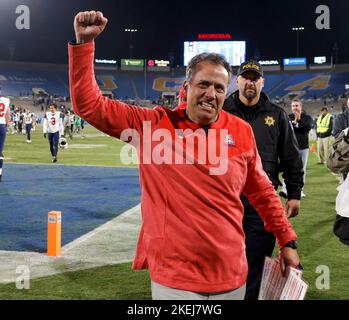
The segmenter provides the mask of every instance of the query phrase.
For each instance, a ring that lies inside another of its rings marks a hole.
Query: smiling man
[[[189,66],[186,76],[187,80],[185,82],[184,86],[187,90],[187,115],[190,120],[194,122],[199,123],[203,126],[207,126],[218,119],[218,115],[222,108],[225,98],[227,89],[227,85],[230,81],[231,74],[226,72],[229,70],[229,65],[219,68],[208,59],[206,61],[202,59],[205,55],[196,57],[191,61],[191,65],[196,65],[200,58],[204,61],[197,65],[195,72],[195,79],[193,79],[193,68]],[[218,63],[218,56],[212,54],[212,57],[216,57]],[[191,87],[191,91],[187,89]]]
[[[69,43],[69,72],[71,97],[74,111],[92,125],[113,137],[120,138],[126,131],[139,134],[138,152],[141,160],[148,148],[142,148],[143,142],[149,143],[150,150],[158,149],[165,139],[167,147],[175,154],[176,137],[180,131],[190,130],[196,134],[182,135],[183,144],[193,144],[195,150],[193,163],[166,163],[153,160],[149,163],[140,162],[140,180],[142,191],[142,224],[132,269],[149,269],[153,299],[199,299],[203,300],[224,299],[244,299],[247,265],[242,224],[243,212],[239,194],[243,191],[263,217],[267,230],[274,233],[281,249],[280,259],[284,270],[286,265],[297,267],[299,258],[296,250],[284,245],[296,239],[296,235],[286,218],[284,209],[272,185],[263,170],[250,126],[238,118],[222,111],[224,101],[231,76],[230,67],[224,57],[213,53],[204,53],[196,56],[189,62],[183,87],[187,98],[174,110],[158,107],[152,109],[133,106],[103,97],[94,77],[93,67],[95,39],[105,28],[107,20],[101,12],[90,11],[77,13],[74,23],[77,43]],[[209,160],[211,155],[206,153],[208,161],[204,163],[198,161],[199,154],[205,151],[197,140],[205,141],[204,146],[219,142],[222,134],[224,138],[224,148],[228,149],[227,157],[221,160],[226,162],[228,171],[212,176],[209,171],[214,165]],[[146,133],[144,123],[150,124],[150,136]]]
[[[262,67],[257,61],[249,60],[240,65],[236,81],[238,90],[230,95],[225,102],[224,110],[245,120],[251,125],[255,136],[258,150],[264,169],[276,190],[279,185],[279,173],[282,172],[287,187],[288,197],[286,204],[287,217],[297,216],[299,210],[303,176],[302,164],[298,149],[298,145],[287,115],[284,110],[270,102],[266,94],[262,92],[265,83]],[[246,237],[246,251],[249,267],[249,272],[247,281],[246,300],[256,300],[258,296],[265,256],[271,256],[275,243],[275,238],[273,234],[267,231],[262,220],[244,192],[241,198],[244,208],[244,215],[243,224]],[[292,247],[296,247],[296,243],[288,243]]]

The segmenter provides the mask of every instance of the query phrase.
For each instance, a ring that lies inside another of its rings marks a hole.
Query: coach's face
[[[220,112],[223,106],[227,91],[229,82],[229,75],[227,70],[221,65],[216,65],[207,61],[203,61],[197,65],[190,80],[184,84],[187,92],[187,112],[190,120],[201,125],[207,125],[217,120],[219,112]]]

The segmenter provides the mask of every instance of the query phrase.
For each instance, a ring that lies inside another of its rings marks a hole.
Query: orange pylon
[[[310,151],[311,153],[315,153],[316,152],[315,145],[313,142],[310,147]]]
[[[48,214],[48,220],[47,241],[47,255],[50,256],[60,256],[61,254],[61,217],[62,213],[59,211],[50,211]]]

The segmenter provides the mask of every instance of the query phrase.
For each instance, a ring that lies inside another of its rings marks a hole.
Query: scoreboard
[[[206,52],[213,53],[218,53],[222,55],[226,58],[230,65],[234,66],[238,66],[245,61],[246,57],[246,41],[185,41],[184,44],[184,65],[187,66],[188,62],[196,55],[200,53]]]

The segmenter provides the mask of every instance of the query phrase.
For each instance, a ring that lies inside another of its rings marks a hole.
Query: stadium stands
[[[308,112],[315,115],[323,104],[330,106],[335,113],[340,112],[343,100],[349,94],[344,85],[349,83],[349,68],[337,68],[328,72],[279,72],[267,73],[264,91],[268,94],[273,101],[288,108],[287,103],[294,97],[302,99]],[[185,70],[180,68],[167,72],[152,72],[120,71],[113,67],[96,67],[96,77],[101,90],[106,93],[113,94],[116,98],[137,104],[148,105],[161,103],[166,104],[173,102],[181,86],[185,76]],[[19,107],[34,104],[38,105],[38,101],[34,96],[33,88],[37,88],[47,92],[51,99],[62,102],[69,102],[69,93],[68,70],[67,65],[58,65],[0,62],[0,84],[3,95],[10,96]],[[234,79],[228,91],[235,91]],[[47,100],[43,99],[40,103],[44,104]],[[147,101],[139,101],[143,98]]]

